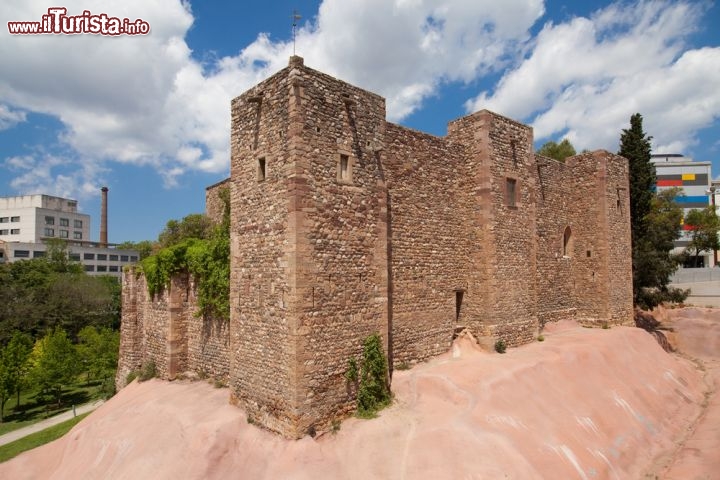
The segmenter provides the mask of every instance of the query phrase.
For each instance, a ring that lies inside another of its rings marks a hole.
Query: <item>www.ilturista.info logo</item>
[[[93,14],[88,10],[83,11],[82,15],[68,16],[66,7],[52,7],[47,10],[47,15],[42,15],[41,21],[11,21],[7,22],[9,34],[31,35],[38,34],[91,34],[116,36],[121,35],[147,35],[150,31],[150,24],[140,19],[131,21],[127,18],[120,18],[109,16],[105,13]]]

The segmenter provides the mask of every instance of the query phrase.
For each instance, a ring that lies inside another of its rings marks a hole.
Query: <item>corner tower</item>
[[[385,99],[304,66],[301,57],[291,57],[289,66],[232,101],[231,154],[231,364],[230,381],[234,401],[240,402],[254,421],[287,437],[298,438],[352,408],[354,398],[349,394],[344,376],[348,360],[361,354],[363,338],[375,332],[388,339],[387,262],[387,194],[378,157],[385,133]]]

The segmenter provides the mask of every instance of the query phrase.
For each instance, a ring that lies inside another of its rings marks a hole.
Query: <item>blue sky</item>
[[[534,126],[536,145],[568,137],[577,148],[617,150],[620,133],[633,113],[642,112],[655,152],[683,153],[697,160],[713,161],[713,177],[720,177],[720,6],[716,2],[650,1],[642,2],[506,0],[351,0],[247,2],[158,0],[88,1],[3,0],[0,13],[0,196],[41,193],[77,198],[81,209],[93,216],[92,239],[98,238],[100,186],[109,186],[109,241],[155,239],[167,220],[204,211],[204,188],[229,175],[229,100],[286,65],[292,51],[291,15],[294,8],[302,15],[297,32],[297,52],[308,65],[387,97],[388,120],[438,135],[444,135],[448,121],[484,107]],[[71,16],[85,11],[147,21],[151,29],[147,36],[55,35],[9,35],[7,21],[37,21],[54,6],[65,6]]]

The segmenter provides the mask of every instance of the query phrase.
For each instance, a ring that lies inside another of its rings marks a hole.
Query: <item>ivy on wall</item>
[[[193,275],[197,283],[198,304],[199,308],[198,315],[215,315],[229,319],[230,253],[230,242],[229,235],[230,227],[229,188],[224,188],[218,193],[225,206],[222,223],[214,227],[208,239],[186,238],[160,250],[155,254],[146,258],[141,261],[141,268],[146,278],[149,294],[152,296],[160,292],[169,285],[170,279],[176,273],[187,272]]]

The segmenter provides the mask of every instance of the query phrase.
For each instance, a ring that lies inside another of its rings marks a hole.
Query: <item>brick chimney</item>
[[[102,194],[101,209],[100,239],[100,243],[102,247],[107,247],[108,243],[107,216],[107,193],[109,189],[104,186],[101,189]]]

